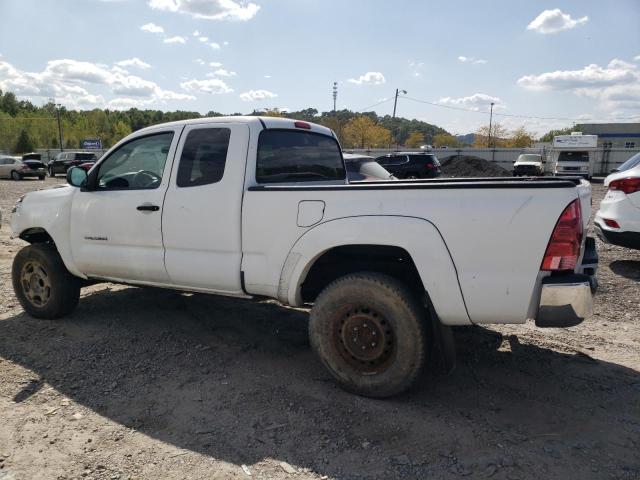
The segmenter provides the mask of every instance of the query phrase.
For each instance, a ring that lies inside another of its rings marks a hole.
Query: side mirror
[[[72,167],[67,171],[66,178],[68,183],[73,186],[80,188],[85,186],[87,182],[87,173],[84,169],[77,167]]]

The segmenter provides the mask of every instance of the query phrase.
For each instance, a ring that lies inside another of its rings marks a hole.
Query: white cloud
[[[241,100],[249,102],[255,101],[259,101],[274,98],[278,95],[274,93],[267,90],[260,90],[251,90],[243,93],[238,96],[242,99]]]
[[[619,60],[613,59],[607,67],[602,67],[596,64],[590,64],[579,70],[561,70],[534,75],[527,75],[520,78],[517,82],[522,87],[533,90],[568,90],[582,88],[604,87],[624,83],[629,83],[637,80],[637,73],[635,65]]]
[[[458,55],[458,59],[461,63],[482,64],[486,64],[488,60],[482,59],[477,59],[473,57],[459,56]]]
[[[143,61],[136,57],[135,57],[128,59],[117,62],[116,63],[117,66],[124,67],[131,66],[136,67],[142,69],[147,69],[151,67],[151,65]]]
[[[633,59],[635,61],[640,61],[640,55],[636,55]]]
[[[180,85],[185,91],[214,94],[221,94],[234,92],[222,79],[211,79],[201,80],[193,79],[181,83]]]
[[[186,43],[186,39],[184,37],[180,36],[174,36],[172,37],[163,39],[163,43],[170,44],[178,43],[180,44],[184,44]]]
[[[202,66],[203,66],[207,63],[202,59],[199,58],[194,60],[195,62],[196,63]]]
[[[266,79],[268,79],[272,78],[272,75],[264,75],[265,80]]]
[[[253,2],[239,2],[232,0],[149,0],[148,4],[152,9],[189,14],[196,18],[215,20],[240,20],[244,21],[249,20],[255,16],[261,7]]]
[[[214,73],[216,75],[226,77],[236,76],[238,74],[234,71],[230,71],[225,69],[219,68],[221,69],[217,69]]]
[[[424,68],[424,62],[419,62],[409,61],[409,68],[410,68],[412,72],[412,76],[418,78],[422,76],[422,72]]]
[[[378,85],[383,84],[386,82],[385,78],[383,74],[379,72],[367,72],[356,79],[352,78],[347,81],[359,85],[367,84],[365,85]]]
[[[213,42],[209,44],[211,48],[215,50],[219,50],[221,48],[219,44],[215,42]]]
[[[571,29],[586,23],[589,19],[588,15],[577,19],[574,19],[568,14],[563,13],[559,8],[549,10],[545,10],[536,17],[527,27],[527,29],[543,34],[556,33],[565,30]]]
[[[103,95],[96,92],[90,92],[88,88],[109,91],[114,94],[141,98],[150,103],[156,103],[168,100],[195,100],[194,96],[162,89],[155,82],[133,75],[129,75],[127,71],[118,66],[113,67],[70,59],[56,59],[48,62],[44,70],[40,72],[31,72],[21,71],[6,62],[0,62],[0,89],[12,91],[19,95],[34,97],[55,97],[59,101],[71,107],[77,107],[103,105],[107,104]]]
[[[221,67],[222,65],[222,63],[218,62],[209,62],[209,66],[216,68],[217,67]]]
[[[150,33],[164,33],[164,28],[153,23],[148,23],[140,27],[140,30]]]
[[[493,103],[497,106],[501,106],[502,102],[500,98],[481,93],[476,93],[469,96],[456,98],[446,97],[440,99],[439,103],[446,105],[457,106],[457,107],[466,108],[477,111],[481,109],[489,108],[491,103]]]
[[[529,75],[521,77],[516,83],[527,89],[537,91],[568,91],[578,95],[595,99],[600,101],[603,108],[607,110],[628,108],[633,109],[640,108],[640,71],[636,65],[615,58],[605,68],[595,64],[590,64],[579,70],[572,70],[548,72],[537,75]]]
[[[195,37],[199,37],[200,36],[200,32],[197,30],[196,30],[191,34]]]
[[[207,42],[209,39],[209,38],[204,36],[200,36],[199,38],[198,36],[198,40],[203,43]]]

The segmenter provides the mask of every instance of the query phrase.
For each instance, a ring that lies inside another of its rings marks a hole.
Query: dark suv
[[[79,152],[62,152],[57,154],[54,160],[50,161],[47,167],[49,176],[53,177],[57,174],[66,174],[67,170],[73,166],[77,166],[84,163],[97,161],[97,157],[95,153],[77,151]]]
[[[440,164],[437,158],[434,154],[426,153],[404,152],[398,152],[376,158],[376,161],[397,178],[405,179],[432,178],[438,177],[441,173]]]

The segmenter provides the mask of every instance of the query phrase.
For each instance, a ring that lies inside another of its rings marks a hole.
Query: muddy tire
[[[33,317],[47,319],[54,319],[62,317],[72,312],[77,306],[79,299],[81,280],[70,273],[66,268],[58,252],[53,247],[46,244],[34,244],[25,247],[18,252],[14,259],[12,267],[12,281],[15,294],[25,311]]]
[[[310,342],[314,350],[331,374],[344,389],[356,394],[371,397],[387,397],[401,393],[412,385],[420,373],[426,357],[426,311],[415,296],[398,280],[383,274],[364,272],[345,276],[331,283],[319,295],[311,312],[309,327]]]

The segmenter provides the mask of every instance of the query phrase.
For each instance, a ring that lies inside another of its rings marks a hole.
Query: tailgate
[[[586,233],[588,225],[591,216],[592,192],[591,184],[587,180],[582,179],[577,187],[578,195],[580,199],[582,214],[583,222],[583,226]]]

